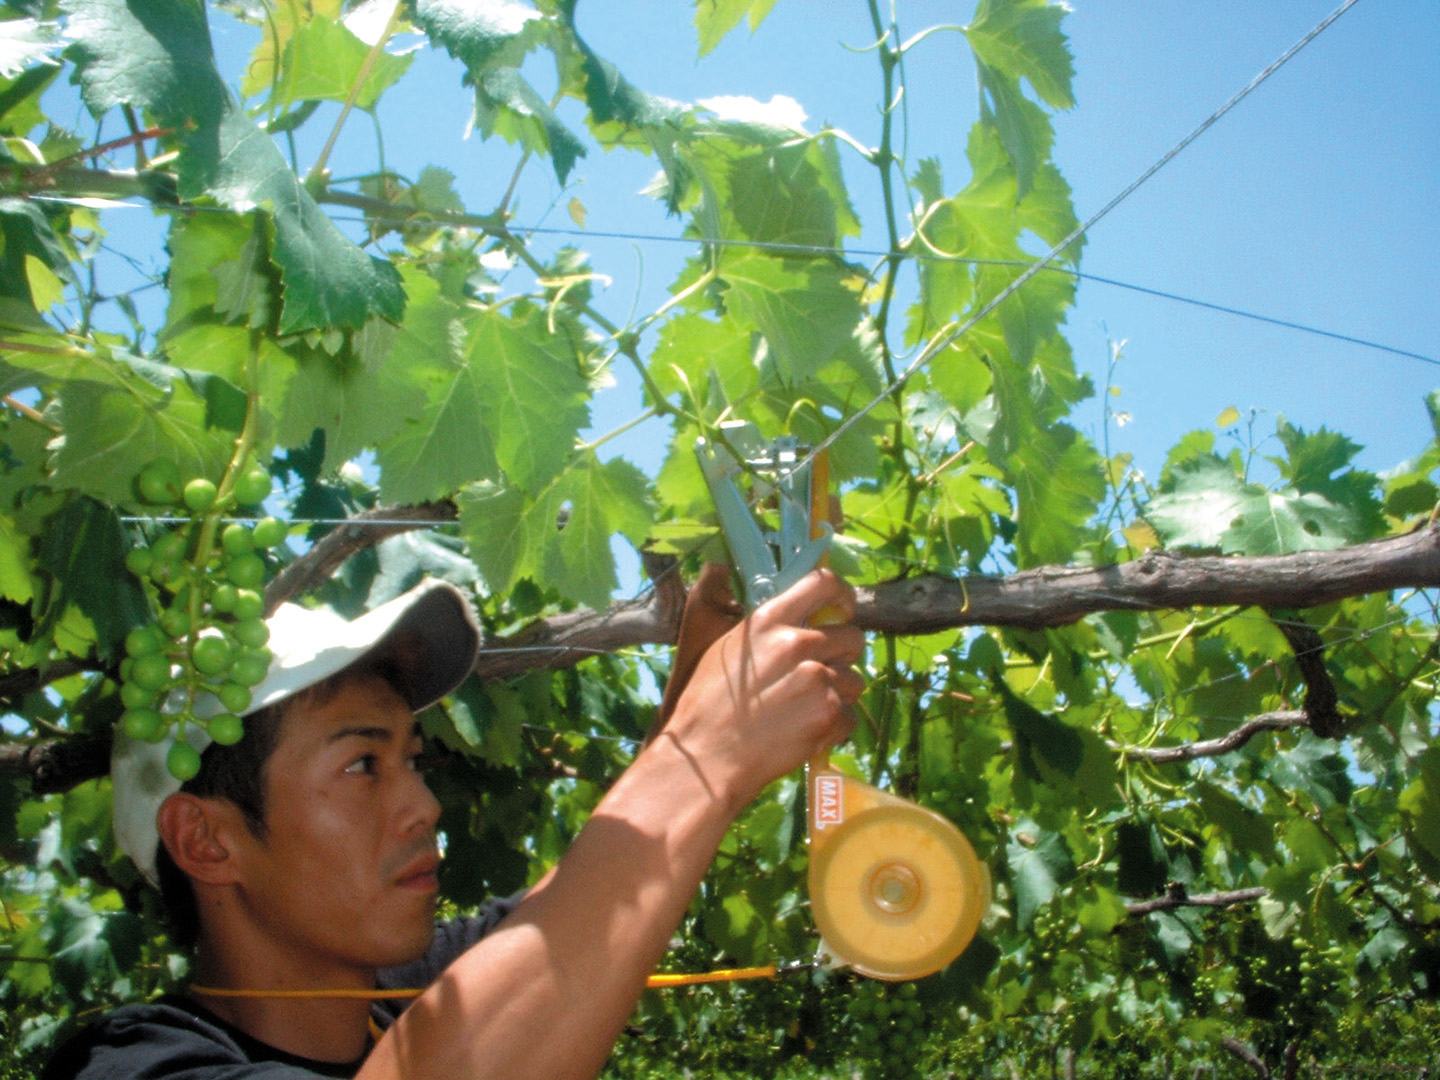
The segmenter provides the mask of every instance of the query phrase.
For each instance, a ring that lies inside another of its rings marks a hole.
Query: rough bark
[[[962,626],[983,625],[1035,629],[1067,625],[1093,613],[1117,610],[1154,610],[1236,605],[1297,609],[1311,607],[1366,593],[1440,586],[1440,527],[1426,526],[1405,534],[1334,550],[1257,557],[1189,556],[1154,550],[1129,563],[1097,567],[1043,567],[1010,575],[955,579],[927,576],[860,588],[855,623],[868,630],[907,634],[924,634]]]

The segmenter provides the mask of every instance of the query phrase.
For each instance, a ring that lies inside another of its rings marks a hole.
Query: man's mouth
[[[395,882],[400,888],[419,889],[432,892],[438,889],[437,869],[440,861],[438,855],[432,850],[408,863],[396,877]]]

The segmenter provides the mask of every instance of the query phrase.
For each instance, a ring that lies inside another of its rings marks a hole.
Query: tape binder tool
[[[809,888],[813,915],[822,938],[821,951],[838,964],[879,980],[905,980],[929,975],[955,960],[971,941],[990,902],[990,876],[966,839],[946,817],[841,773],[822,754],[807,765]],[[751,424],[736,422],[720,425],[718,441],[698,440],[696,452],[718,513],[748,609],[785,590],[825,560],[832,533],[828,519],[828,463],[823,452],[812,456],[793,436],[764,441]],[[756,499],[778,502],[779,529],[763,529],[736,485],[741,475],[750,477]]]

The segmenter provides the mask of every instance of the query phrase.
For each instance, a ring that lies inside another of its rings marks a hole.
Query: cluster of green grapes
[[[268,516],[251,526],[238,521],[223,523],[223,515],[236,508],[258,506],[271,492],[270,474],[253,463],[238,473],[225,491],[205,477],[183,482],[173,462],[154,461],[135,480],[139,497],[149,505],[171,508],[185,519],[147,545],[130,549],[124,561],[128,570],[147,585],[158,613],[154,621],[132,629],[125,639],[126,656],[120,667],[123,729],[130,738],[158,743],[187,724],[198,724],[217,744],[232,745],[244,735],[241,715],[249,708],[253,687],[265,679],[271,660],[260,589],[267,569],[261,553],[282,543],[288,532],[283,522]],[[199,772],[200,755],[185,739],[176,739],[167,754],[169,773],[183,782]],[[203,719],[194,714],[195,705],[201,694],[213,694],[223,710]]]
[[[925,1038],[924,1009],[918,998],[918,988],[912,981],[896,984],[867,980],[857,983],[850,997],[848,1015],[853,1031],[856,1052],[863,1070],[868,1074],[889,1079],[919,1075],[921,1068],[918,1051]]]

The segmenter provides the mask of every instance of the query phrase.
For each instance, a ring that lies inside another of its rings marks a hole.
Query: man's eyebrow
[[[347,738],[358,738],[379,742],[389,742],[395,735],[394,729],[386,726],[376,725],[356,726],[343,727],[332,733],[326,739],[327,744],[337,742]],[[401,736],[407,741],[422,737],[418,721],[407,731]]]

